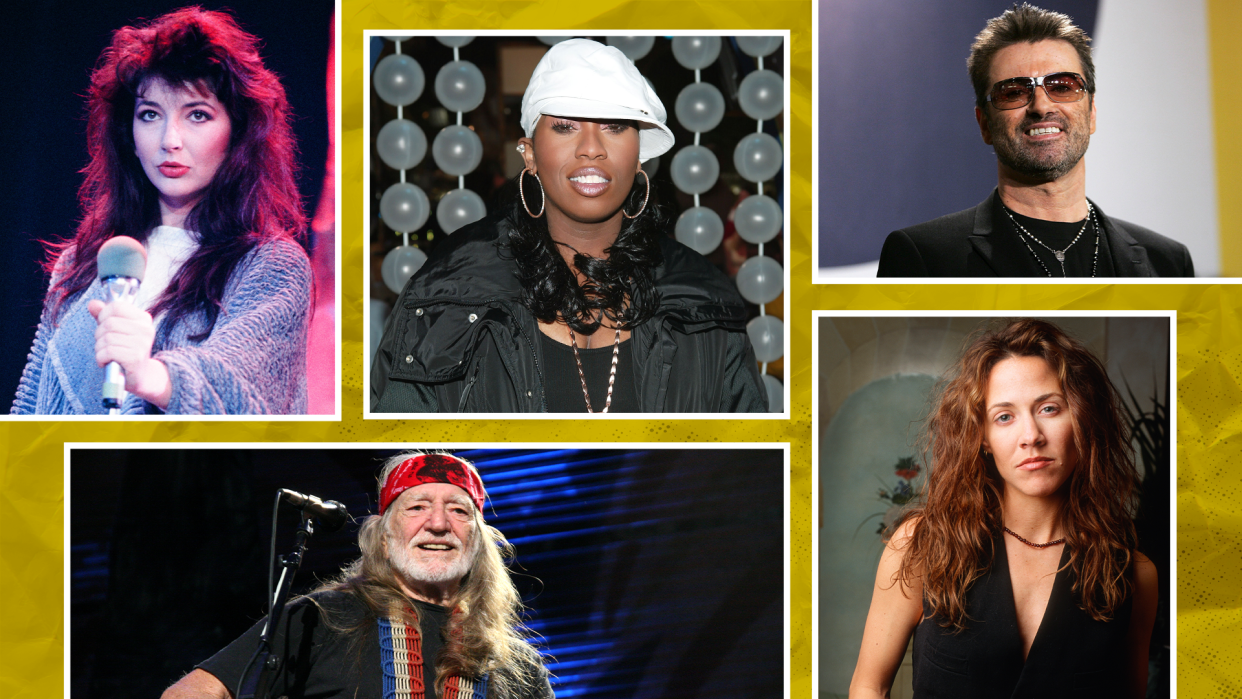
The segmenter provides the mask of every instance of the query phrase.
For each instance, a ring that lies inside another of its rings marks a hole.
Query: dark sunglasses
[[[1039,77],[1021,77],[1006,79],[995,84],[991,89],[986,100],[999,110],[1017,109],[1028,105],[1034,100],[1034,91],[1037,86],[1042,86],[1050,100],[1061,103],[1080,101],[1086,92],[1085,82],[1080,74],[1069,72],[1062,72]]]

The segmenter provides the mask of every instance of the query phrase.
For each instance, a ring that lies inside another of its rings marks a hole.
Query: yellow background
[[[1242,329],[1238,317],[1242,288],[1229,285],[813,286],[811,250],[811,2],[792,2],[432,2],[427,0],[345,1],[341,21],[342,208],[341,212],[342,422],[263,423],[0,423],[0,697],[45,697],[63,693],[64,617],[63,445],[65,441],[208,442],[293,441],[366,442],[507,441],[754,441],[791,442],[792,492],[791,686],[795,699],[809,699],[811,686],[811,471],[812,309],[997,310],[1177,310],[1178,445],[1178,689],[1181,697],[1229,696],[1242,682],[1242,666],[1233,650],[1242,626],[1242,439]],[[791,59],[787,77],[793,106],[785,121],[791,156],[790,214],[791,336],[786,375],[791,385],[791,420],[475,421],[382,422],[362,420],[362,259],[365,251],[362,102],[365,92],[362,29],[542,29],[790,29]],[[1221,159],[1222,228],[1226,228],[1226,173],[1239,170]],[[1226,13],[1227,0],[1210,0],[1213,19]],[[1221,114],[1218,102],[1217,130],[1238,116]],[[1237,65],[1236,53],[1213,58]],[[1219,44],[1234,51],[1231,37]]]
[[[1242,53],[1237,46],[1237,39],[1242,28],[1242,4],[1234,0],[1207,0],[1209,55],[1211,74],[1219,218],[1221,237],[1221,274],[1229,276],[1242,276],[1242,197],[1237,196],[1242,189]]]

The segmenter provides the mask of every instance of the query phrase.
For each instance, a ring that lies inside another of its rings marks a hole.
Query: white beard
[[[415,583],[441,583],[458,581],[468,573],[473,563],[474,557],[473,548],[467,549],[457,537],[451,533],[437,539],[453,544],[455,556],[449,557],[441,557],[437,555],[430,560],[420,560],[422,551],[416,547],[425,540],[429,541],[429,537],[417,537],[404,545],[394,533],[390,531],[386,535],[389,563],[409,581]]]

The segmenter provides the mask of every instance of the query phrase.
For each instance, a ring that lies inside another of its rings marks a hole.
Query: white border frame
[[[138,415],[4,415],[3,419],[18,422],[136,422],[140,423],[173,422],[340,422],[342,418],[342,300],[341,294],[342,236],[345,230],[342,224],[342,182],[344,169],[342,159],[342,62],[341,0],[335,0],[333,17],[335,46],[333,50],[334,72],[334,122],[329,126],[333,131],[335,177],[334,182],[334,305],[334,371],[333,382],[334,404],[333,413],[284,415],[245,414],[239,415]],[[312,211],[306,222],[309,228]]]
[[[318,449],[358,450],[393,449],[511,449],[654,450],[780,450],[783,456],[783,498],[782,509],[783,523],[781,559],[783,563],[783,698],[791,697],[791,558],[791,442],[697,443],[631,442],[560,443],[550,442],[513,443],[499,442],[439,442],[431,443],[335,442],[331,443],[309,442],[276,443],[272,442],[146,443],[64,442],[63,449],[64,505],[62,515],[63,541],[63,595],[62,626],[64,637],[63,672],[65,689],[70,687],[71,621],[71,477],[70,460],[73,449],[102,449],[113,448],[130,450],[161,449],[202,450],[242,449],[263,450]]]
[[[1098,318],[1125,317],[1166,317],[1169,321],[1169,364],[1170,469],[1168,476],[1170,483],[1170,570],[1161,573],[1168,576],[1170,588],[1170,696],[1177,697],[1177,558],[1177,460],[1178,456],[1177,427],[1177,310],[1123,311],[1101,311],[1053,310],[1049,311],[930,311],[922,312],[900,311],[812,311],[812,359],[811,512],[809,517],[811,524],[811,687],[812,699],[819,699],[819,532],[819,448],[820,438],[819,421],[820,409],[819,322],[821,318],[850,317],[866,318],[881,317],[911,318],[916,317],[1014,317],[1075,317]]]
[[[782,183],[785,199],[783,210],[783,330],[785,378],[783,382],[782,413],[693,413],[659,414],[660,419],[727,419],[784,420],[790,418],[790,314],[791,220],[790,163],[791,141],[790,114],[791,99],[790,78],[790,29],[778,30],[602,30],[590,29],[581,31],[563,30],[368,30],[363,31],[363,155],[364,189],[362,229],[365,238],[362,287],[363,309],[363,420],[472,420],[493,419],[554,420],[577,419],[613,420],[647,420],[656,416],[649,413],[486,413],[472,414],[450,413],[372,413],[370,406],[370,329],[371,325],[370,296],[371,264],[369,250],[372,197],[370,177],[371,167],[370,93],[371,83],[371,38],[393,36],[465,36],[510,37],[560,36],[573,37],[596,36],[653,36],[658,38],[676,36],[781,36],[784,66],[784,126]]]

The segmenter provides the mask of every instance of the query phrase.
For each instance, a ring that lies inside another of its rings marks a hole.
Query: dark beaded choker
[[[1011,530],[1007,527],[1003,527],[1004,531],[1017,539],[1021,542],[1029,546],[1040,549],[1062,544],[1067,540],[1064,537],[1047,543],[1034,543],[1022,537]]]

